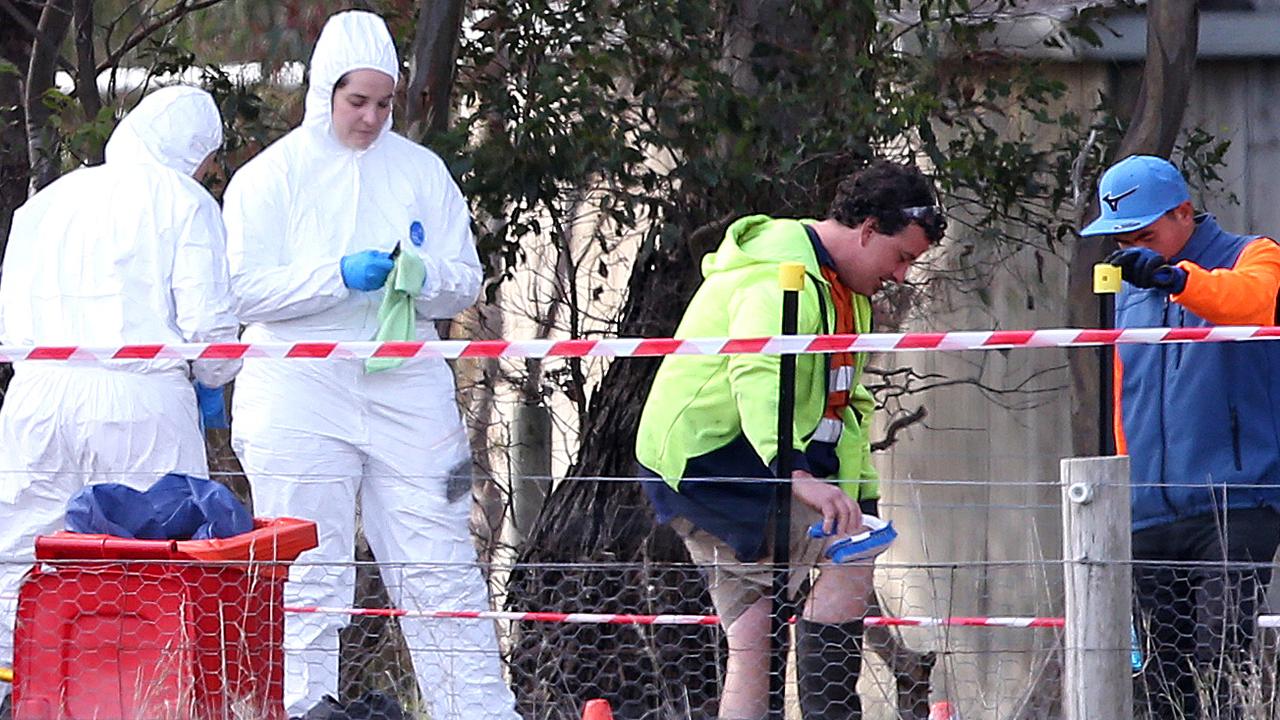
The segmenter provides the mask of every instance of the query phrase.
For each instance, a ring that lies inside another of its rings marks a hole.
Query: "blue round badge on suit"
[[[419,221],[415,220],[410,224],[410,240],[415,247],[421,247],[425,238],[423,225]]]

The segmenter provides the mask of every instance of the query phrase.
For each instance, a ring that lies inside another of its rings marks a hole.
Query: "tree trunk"
[[[682,541],[669,529],[655,525],[638,482],[565,479],[546,502],[511,575],[508,607],[521,610],[701,614],[714,612],[696,569],[668,567],[673,563],[689,563]],[[719,660],[725,651],[712,628],[523,624],[511,659],[520,712],[526,717],[576,719],[582,702],[595,698],[609,699],[617,718],[684,717],[690,711],[713,716],[718,695]],[[580,453],[570,476],[628,478],[634,475],[634,438],[641,408],[659,361],[653,358],[613,362],[591,400]],[[697,259],[710,248],[722,225],[667,248],[655,248],[638,261],[631,276],[619,331],[621,335],[670,336],[698,282]],[[602,563],[613,565],[582,568],[546,567],[546,563]]]
[[[437,133],[446,129],[450,115],[450,102],[453,83],[456,52],[465,0],[424,0],[420,6],[412,51],[411,68],[407,96],[407,116],[419,131],[414,136],[424,133]]]
[[[1197,52],[1199,14],[1195,0],[1151,0],[1147,5],[1147,51],[1141,86],[1129,125],[1114,160],[1133,154],[1150,154],[1169,158],[1180,130],[1190,90]],[[1104,389],[1109,388],[1110,349],[1105,348],[1097,352],[1072,352],[1070,363],[1075,403],[1072,425],[1073,443],[1077,456],[1109,453],[1110,399]],[[1092,267],[1103,260],[1115,246],[1107,237],[1079,238],[1070,265],[1068,294],[1068,324],[1074,327],[1096,327],[1102,322],[1111,323],[1109,313],[1099,310],[1100,301],[1092,291]],[[1097,216],[1096,197],[1082,219],[1090,219]]]
[[[1195,0],[1151,0],[1147,6],[1147,47],[1142,84],[1130,124],[1122,141],[1118,154],[1120,158],[1133,154],[1151,154],[1169,158],[1181,127],[1185,108],[1189,97],[1198,48],[1199,11]]]
[[[13,72],[0,72],[0,264],[2,264],[14,212],[28,198],[29,166],[27,160],[27,145],[22,72],[30,63],[34,32],[40,9],[29,0],[9,0],[0,4],[0,60],[13,65]],[[12,376],[12,364],[0,364],[0,404]]]
[[[29,180],[22,72],[30,65],[34,29],[39,16],[39,8],[27,0],[12,0],[6,5],[0,3],[0,59],[13,65],[17,72],[0,72],[0,261],[2,261],[14,211],[26,200]]]
[[[47,0],[41,12],[27,73],[27,82],[24,105],[26,113],[28,159],[31,168],[30,187],[32,193],[42,189],[60,175],[60,162],[57,156],[57,133],[49,123],[51,111],[45,104],[45,93],[54,87],[56,70],[61,44],[71,23],[72,11],[71,0]]]
[[[94,38],[94,0],[74,0],[73,15],[73,31],[76,54],[76,73],[74,94],[81,106],[84,118],[91,122],[95,120],[102,107],[102,99],[98,90]],[[86,160],[89,165],[101,164],[104,160],[104,145],[95,145]]]
[[[715,613],[703,578],[693,566],[681,540],[670,528],[656,525],[639,483],[624,479],[635,476],[635,436],[640,413],[660,360],[632,359],[612,362],[591,398],[580,433],[581,447],[567,479],[556,488],[541,512],[509,580],[509,609],[620,613]],[[511,659],[519,709],[525,717],[576,718],[586,699],[608,699],[617,718],[715,717],[726,650],[719,628],[697,626],[667,627],[529,624],[522,625]],[[700,281],[700,259],[717,245],[728,223],[741,212],[744,199],[687,198],[688,217],[666,219],[686,228],[680,240],[645,245],[634,262],[617,330],[621,336],[670,337]],[[723,69],[738,89],[748,93],[758,77],[788,72],[788,58],[808,45],[814,24],[787,0],[738,0],[726,18]]]

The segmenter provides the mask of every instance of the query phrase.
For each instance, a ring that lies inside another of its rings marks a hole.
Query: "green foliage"
[[[75,98],[56,89],[49,89],[42,95],[42,101],[51,113],[47,123],[56,132],[57,144],[47,150],[60,160],[66,170],[86,163],[95,157],[99,157],[116,122],[112,108],[102,107],[93,118],[84,118],[82,109]]]
[[[201,84],[213,97],[220,111],[223,122],[224,143],[218,157],[221,173],[207,180],[211,191],[220,198],[226,183],[236,168],[290,129],[293,124],[287,114],[290,99],[297,100],[302,91],[280,93],[263,84],[249,85],[234,81],[220,66],[209,64],[201,69]]]
[[[259,0],[225,0],[211,10],[190,15],[183,24],[180,35],[191,43],[198,57],[206,63],[261,62],[272,69],[288,61],[306,61],[324,23],[331,14],[344,10],[361,9],[376,12],[386,19],[394,36],[398,39],[411,36],[417,3],[413,0],[278,0],[270,2]]]
[[[1178,150],[1180,169],[1192,187],[1208,190],[1225,183],[1218,170],[1226,166],[1225,156],[1230,147],[1230,140],[1217,137],[1202,128],[1192,128],[1186,135]],[[1227,203],[1238,204],[1239,198],[1233,193],[1229,193],[1225,199]]]
[[[602,243],[614,234],[639,231],[652,249],[687,237],[698,228],[727,216],[756,212],[798,216],[821,216],[836,182],[874,157],[921,159],[935,174],[951,209],[961,209],[979,225],[1019,222],[1050,242],[1063,234],[1056,212],[1068,198],[1071,151],[1080,147],[1080,119],[1054,110],[1067,89],[1024,61],[1010,62],[980,53],[979,40],[995,21],[972,13],[964,0],[918,2],[905,21],[877,11],[877,3],[797,0],[771,31],[736,30],[730,3],[683,0],[617,3],[606,0],[482,0],[472,5],[474,24],[462,42],[457,93],[466,112],[460,127],[428,142],[455,158],[467,194],[493,222],[483,241],[496,275],[512,273],[526,240],[543,235],[560,244],[569,230],[566,219],[588,193],[608,221],[596,231]],[[1009,107],[1028,120],[1014,124]],[[738,48],[738,57],[726,57],[725,47]],[[1045,143],[1045,126],[1058,131]],[[888,10],[908,14],[893,1]]]
[[[196,65],[196,57],[189,44],[184,39],[153,36],[142,45],[137,52],[137,60],[152,76],[177,75]]]
[[[248,86],[234,81],[225,70],[200,55],[208,46],[208,40],[179,29],[188,26],[202,27],[205,16],[219,14],[220,5],[157,28],[121,59],[121,66],[111,68],[106,90],[99,99],[101,107],[91,112],[77,95],[50,88],[41,97],[50,114],[47,125],[54,131],[53,143],[42,151],[56,158],[63,171],[101,160],[103,149],[119,118],[162,79],[182,76],[210,90],[223,113],[225,142],[221,159],[225,177],[229,176],[231,169],[287,130],[291,124],[282,114],[290,108],[289,93],[268,92],[263,86]],[[96,4],[95,43],[101,55],[107,48],[118,47],[123,38],[139,31],[139,26],[155,21],[165,7],[142,8],[137,3],[103,1]],[[116,72],[142,70],[145,75],[140,88],[117,84]],[[22,72],[8,62],[0,60],[0,74]]]

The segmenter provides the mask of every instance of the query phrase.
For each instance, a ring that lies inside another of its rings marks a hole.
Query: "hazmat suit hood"
[[[332,99],[335,87],[344,74],[357,70],[371,69],[382,72],[394,80],[398,80],[399,62],[393,41],[385,22],[378,15],[363,11],[349,11],[336,14],[327,21],[318,39],[311,58],[309,83],[305,101],[304,126],[322,133],[337,146],[341,146],[333,132],[332,119]],[[393,124],[390,114],[379,138],[380,141]]]
[[[136,163],[161,164],[192,178],[206,157],[221,147],[223,140],[221,117],[213,98],[204,90],[188,86],[174,86],[161,89],[145,97],[119,124],[105,146],[105,159],[108,164]]]

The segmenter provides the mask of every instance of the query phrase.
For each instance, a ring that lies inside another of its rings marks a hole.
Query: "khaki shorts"
[[[733,550],[719,538],[696,527],[682,516],[671,521],[671,527],[682,537],[693,561],[706,571],[710,594],[723,627],[727,628],[750,607],[762,598],[772,596],[772,522],[769,529],[768,554],[758,561],[748,563],[738,560]],[[828,540],[809,538],[808,527],[821,520],[821,514],[804,504],[793,500],[791,511],[791,537],[789,590],[793,601],[799,604],[804,599],[800,594],[808,589],[806,582],[824,559],[823,552]],[[864,513],[876,514],[877,499],[858,502]]]

